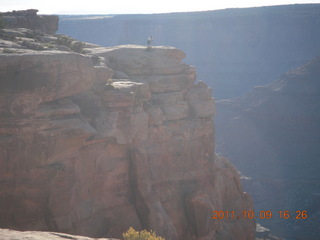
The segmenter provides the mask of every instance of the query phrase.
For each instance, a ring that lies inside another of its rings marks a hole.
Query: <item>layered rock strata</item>
[[[25,10],[8,12],[1,13],[0,18],[0,19],[4,21],[5,25],[5,27],[10,28],[28,28],[28,29],[40,31],[49,34],[54,34],[58,29],[58,27],[59,17],[55,15],[37,15],[38,10],[34,9],[27,9],[29,10]]]
[[[0,226],[20,230],[47,230],[98,237],[119,237],[131,226],[137,229],[151,229],[167,239],[254,239],[254,221],[241,218],[212,220],[212,211],[235,211],[237,217],[244,210],[252,210],[251,198],[242,190],[237,171],[227,159],[215,155],[213,118],[215,111],[210,89],[203,81],[195,84],[196,76],[194,68],[183,63],[184,52],[170,47],[154,47],[150,49],[140,46],[120,46],[111,48],[94,48],[86,49],[92,56],[56,51],[29,51],[23,54],[9,53],[0,55],[0,77],[1,81],[0,96]]]
[[[320,4],[292,4],[288,5],[247,8],[237,8],[211,11],[155,14],[138,14],[94,16],[61,16],[58,31],[82,41],[94,43],[105,46],[111,46],[131,43],[146,44],[146,34],[154,35],[156,43],[164,45],[175,46],[187,52],[187,62],[196,67],[199,78],[205,79],[209,86],[213,87],[215,91],[214,96],[218,99],[234,98],[247,93],[253,86],[269,84],[284,73],[303,64],[318,55],[320,51]]]

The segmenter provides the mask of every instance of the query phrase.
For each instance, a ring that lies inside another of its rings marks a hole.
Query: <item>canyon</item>
[[[298,218],[282,219],[274,217],[273,221],[267,220],[259,220],[264,226],[269,228],[277,235],[289,239],[318,239],[320,234],[319,217],[320,210],[319,199],[320,194],[319,189],[320,185],[319,172],[320,167],[319,156],[320,131],[319,126],[320,116],[319,95],[320,58],[318,57],[283,75],[279,80],[264,86],[257,87],[245,95],[234,99],[217,101],[217,111],[216,124],[221,127],[217,130],[217,137],[221,140],[216,144],[219,151],[232,160],[242,173],[244,180],[245,189],[253,195],[256,211],[269,209],[277,213],[286,209],[295,215],[297,211],[303,210],[308,212],[309,217],[303,220]]]
[[[154,36],[154,44],[161,45],[175,46],[186,53],[186,61],[197,69],[199,79],[205,80],[213,90],[216,99],[225,99],[237,97],[247,93],[254,86],[264,85],[273,82],[282,74],[303,64],[318,55],[320,51],[320,4],[295,4],[290,5],[250,8],[228,9],[211,11],[161,14],[102,15],[74,16],[60,15],[59,33],[66,34],[82,41],[94,43],[104,46],[110,46],[126,44],[133,44],[146,45],[148,35]]]
[[[128,45],[104,47],[88,43],[80,43],[65,36],[57,36],[35,29],[27,29],[23,26],[17,28],[0,30],[0,199],[0,227],[24,231],[48,231],[61,233],[31,233],[37,235],[43,234],[49,239],[54,235],[58,238],[85,239],[62,234],[77,234],[95,238],[100,237],[121,238],[123,233],[130,227],[153,230],[167,239],[185,239],[254,240],[255,220],[241,217],[243,211],[253,210],[252,198],[243,191],[238,171],[229,160],[215,153],[215,130],[213,121],[215,116],[215,102],[212,96],[212,90],[202,81],[197,81],[195,68],[184,63],[185,53],[175,47],[155,46],[149,48],[139,45]],[[236,218],[212,219],[212,211],[235,211]],[[11,230],[1,230],[0,234],[6,239],[7,234],[22,234]],[[72,51],[75,45],[78,52]],[[26,17],[30,15],[19,12]]]
[[[290,5],[240,9],[228,9],[216,11],[142,15],[60,16],[59,33],[67,33],[84,41],[89,41],[107,46],[128,43],[145,44],[148,35],[153,35],[157,44],[178,46],[186,52],[186,60],[196,67],[199,79],[205,79],[209,86],[213,88],[213,94],[217,100],[217,112],[215,116],[216,140],[216,151],[231,160],[242,173],[241,178],[246,190],[253,196],[256,211],[272,211],[276,213],[289,209],[293,212],[307,210],[311,217],[305,221],[294,219],[279,219],[277,215],[267,220],[257,220],[264,226],[271,229],[274,234],[291,240],[310,239],[319,239],[319,183],[318,172],[320,168],[318,161],[320,155],[319,150],[319,75],[320,31],[320,4],[297,4]]]

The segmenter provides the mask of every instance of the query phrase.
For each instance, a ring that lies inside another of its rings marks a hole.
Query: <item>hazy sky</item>
[[[247,7],[288,4],[303,3],[320,3],[320,0],[85,0],[87,1],[79,0],[0,0],[0,12],[16,10],[30,9],[31,8],[38,9],[40,14],[108,14],[131,13],[154,13],[173,12],[194,11],[211,10],[228,8]]]

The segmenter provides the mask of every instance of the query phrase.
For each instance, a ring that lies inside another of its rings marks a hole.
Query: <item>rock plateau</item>
[[[146,44],[146,38],[152,34],[155,44],[174,46],[185,51],[187,55],[186,61],[196,67],[200,79],[204,79],[214,90],[214,96],[218,99],[233,98],[247,93],[253,86],[264,85],[273,81],[280,75],[303,64],[318,55],[320,51],[320,4],[294,4],[292,5],[274,6],[250,8],[239,8],[210,11],[156,14],[143,14],[92,16],[60,16],[59,32],[73,37],[79,40],[106,46],[129,44]]]

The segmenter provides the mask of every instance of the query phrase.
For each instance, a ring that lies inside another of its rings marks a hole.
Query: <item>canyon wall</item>
[[[214,96],[218,99],[232,98],[246,93],[254,86],[267,84],[275,80],[282,74],[309,61],[320,53],[320,4],[297,4],[291,5],[238,9],[230,9],[200,12],[157,14],[89,16],[60,16],[59,32],[69,35],[80,40],[107,46],[126,44],[146,44],[147,37],[151,34],[154,38],[154,44],[175,46],[187,53],[186,60],[197,69],[199,79],[205,80],[214,90]]]
[[[29,49],[24,45],[19,45],[19,37],[15,37],[17,41],[1,40],[0,61],[0,227],[21,230],[53,231],[97,237],[119,237],[131,226],[137,229],[150,229],[169,240],[180,239],[196,239],[243,240],[254,239],[255,221],[241,218],[243,210],[252,210],[253,206],[250,196],[243,192],[237,170],[228,160],[215,154],[214,123],[215,109],[211,89],[202,81],[196,82],[196,71],[192,66],[182,63],[185,53],[173,47],[147,47],[131,45],[106,48],[85,44],[84,51],[86,55],[65,51],[50,49],[36,38],[34,42],[45,47],[40,51]],[[235,218],[212,219],[212,213],[214,211],[235,211]],[[53,45],[55,37],[46,38]],[[21,34],[26,30],[20,29]]]
[[[319,4],[293,5],[264,7],[245,9],[231,9],[203,12],[147,15],[118,15],[93,17],[83,16],[79,17],[61,16],[60,31],[81,39],[105,45],[113,45],[127,43],[145,44],[148,35],[153,35],[156,44],[165,44],[177,46],[187,52],[187,61],[193,64],[198,70],[198,77],[207,81],[214,91],[214,96],[219,99],[228,98],[233,99],[218,102],[215,126],[217,130],[216,151],[229,158],[249,180],[244,181],[246,189],[253,195],[256,211],[283,211],[288,208],[292,211],[307,210],[311,217],[305,221],[290,219],[280,219],[276,216],[260,222],[278,235],[291,239],[317,239],[319,235],[319,183],[318,172],[320,167],[318,163],[319,155],[319,90],[319,59],[315,59],[303,67],[302,65],[319,55],[320,49]],[[285,72],[298,67],[299,68],[281,77]]]
[[[254,199],[256,211],[265,210],[270,210],[277,214],[279,211],[290,210],[292,217],[288,219],[282,219],[276,214],[271,220],[259,220],[264,226],[270,228],[276,234],[287,239],[306,239],[315,240],[319,238],[320,222],[320,194],[319,190],[320,182],[319,173],[320,165],[319,161],[320,151],[319,147],[320,139],[320,130],[319,126],[320,118],[320,96],[319,92],[320,86],[319,78],[320,74],[320,58],[317,57],[304,65],[285,74],[277,81],[265,86],[257,87],[244,96],[229,100],[218,101],[216,122],[217,130],[217,151],[231,159],[247,179],[243,182],[247,191],[251,193]],[[308,215],[307,219],[296,218],[296,211],[307,211]]]

